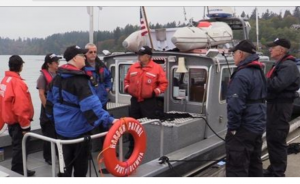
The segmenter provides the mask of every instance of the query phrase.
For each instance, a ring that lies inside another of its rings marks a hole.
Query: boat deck
[[[300,164],[300,153],[296,154],[289,154],[288,157],[288,163],[286,173],[286,177],[300,177],[300,171],[299,173],[300,167],[299,162]],[[225,166],[226,165],[220,166],[217,164],[210,167],[210,168],[203,172],[197,175],[197,177],[225,177]],[[300,143],[300,130],[298,127],[298,129],[290,134],[288,138],[288,144],[295,143]],[[263,160],[263,168],[266,169],[269,165],[270,163],[268,157],[267,151],[264,151],[263,154],[262,158]]]
[[[27,163],[28,169],[36,171],[35,175],[32,177],[52,177],[52,166],[47,164],[44,160],[43,157],[43,152],[41,151],[39,152],[33,153],[28,155]],[[8,177],[20,177],[22,176],[18,174],[13,172],[7,172],[10,171],[11,163],[11,157],[10,159],[6,159],[5,161],[0,162],[0,171],[1,171],[8,174]],[[94,152],[92,153],[94,162],[97,169],[98,169],[98,165],[96,159],[99,152]],[[92,170],[91,175],[92,177],[96,177],[95,171],[94,170],[92,165]],[[108,174],[103,174],[103,177],[112,177],[112,175]],[[56,161],[56,168],[57,174],[59,169],[58,166],[58,161]],[[105,164],[101,165],[102,169],[106,167],[103,165]],[[89,175],[89,171],[87,175],[88,177]],[[98,174],[99,176],[101,175],[99,174]]]

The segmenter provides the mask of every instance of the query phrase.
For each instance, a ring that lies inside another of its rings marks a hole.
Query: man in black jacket
[[[266,110],[265,99],[267,94],[266,81],[262,68],[262,63],[259,62],[259,57],[256,53],[255,47],[249,40],[243,40],[232,49],[234,56],[234,62],[237,67],[235,71],[231,76],[227,92],[227,113],[228,123],[227,125],[228,131],[225,138],[226,154],[226,177],[261,177],[263,174],[263,170],[261,158],[262,136],[265,130],[266,120]]]
[[[286,139],[289,132],[289,122],[291,118],[293,106],[293,102],[296,96],[296,92],[299,88],[300,84],[300,76],[299,71],[297,67],[295,58],[287,52],[291,46],[290,41],[286,39],[281,39],[277,38],[271,43],[266,45],[271,48],[269,49],[271,56],[276,62],[267,74],[267,87],[268,91],[267,96],[267,124],[266,135],[270,164],[266,171],[264,169],[264,176],[279,177],[284,177],[287,165],[287,146]]]

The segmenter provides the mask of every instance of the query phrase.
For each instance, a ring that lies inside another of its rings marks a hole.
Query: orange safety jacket
[[[10,71],[6,71],[5,76],[1,82],[0,87],[0,113],[1,117],[2,117],[0,121],[4,122],[9,125],[16,124],[14,123],[19,123],[22,129],[26,129],[30,128],[30,123],[33,119],[34,111],[30,93],[29,92],[28,87],[24,81],[18,73]]]
[[[162,93],[167,89],[168,83],[165,72],[164,71],[162,67],[158,64],[156,64],[152,59],[146,66],[142,67],[141,66],[140,62],[136,62],[130,67],[124,80],[124,90],[134,97],[136,97],[139,102],[142,101],[147,98],[151,98],[153,96],[153,92],[155,93],[155,97]]]

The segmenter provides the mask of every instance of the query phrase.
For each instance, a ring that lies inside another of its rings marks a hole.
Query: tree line
[[[44,55],[47,53],[53,52],[61,55],[64,52],[65,48],[71,45],[77,45],[83,48],[89,40],[89,32],[75,31],[58,34],[54,34],[45,38],[24,38],[12,39],[0,37],[0,55],[7,55],[17,54],[22,55]],[[267,49],[264,45],[278,37],[284,37],[291,40],[292,46],[291,52],[298,57],[300,56],[300,29],[292,28],[292,25],[300,24],[300,7],[295,7],[294,11],[291,12],[287,9],[285,12],[275,13],[269,10],[267,10],[259,15],[259,38],[261,45],[261,51],[267,55]],[[127,24],[124,28],[118,27],[112,31],[94,31],[94,39],[95,43],[98,47],[98,52],[105,49],[113,52],[121,52],[125,50],[122,44],[125,38],[133,32],[141,28],[137,25],[131,25]],[[249,16],[244,12],[239,16],[248,19],[251,26],[250,36],[250,40],[256,43],[256,10],[255,8]],[[187,24],[174,21],[163,25],[161,24],[151,24],[149,25],[151,29],[183,27],[188,25]],[[234,31],[234,38],[242,39],[242,33]]]

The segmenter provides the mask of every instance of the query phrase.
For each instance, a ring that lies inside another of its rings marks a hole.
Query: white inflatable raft
[[[211,46],[215,46],[220,44],[224,44],[229,42],[232,41],[233,37],[232,29],[225,23],[223,22],[200,22],[198,26],[199,27],[187,27],[179,28],[174,34],[172,38],[172,41],[175,46],[181,51],[187,51],[195,49],[204,48],[208,48]]]

